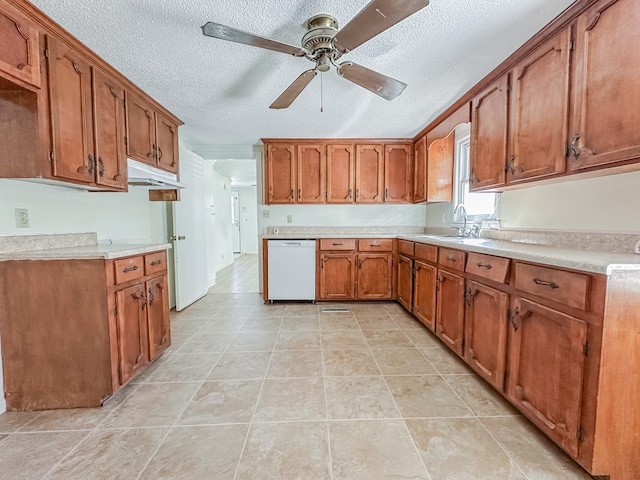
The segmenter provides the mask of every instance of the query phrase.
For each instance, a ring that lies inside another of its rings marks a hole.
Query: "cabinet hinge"
[[[585,357],[588,357],[589,355],[589,344],[590,343],[586,342],[583,347],[583,353]]]
[[[118,315],[119,309],[118,310],[118,305],[116,305],[118,304],[114,305],[114,314],[117,315]]]
[[[50,162],[54,162],[55,156],[54,152],[52,151],[50,151],[49,154],[49,158]]]
[[[122,369],[121,365],[118,365],[117,370],[117,372],[120,379],[122,376]]]
[[[573,51],[575,48],[575,41],[573,40],[571,40],[569,44],[569,51]]]
[[[127,136],[124,136],[124,143],[126,147],[128,143],[128,141]]]
[[[582,442],[584,439],[584,430],[582,426],[579,426],[577,430],[577,438],[579,442]]]

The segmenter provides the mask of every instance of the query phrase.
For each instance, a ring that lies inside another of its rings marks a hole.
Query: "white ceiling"
[[[409,84],[401,96],[390,103],[340,77],[333,70],[323,75],[324,113],[320,112],[320,74],[289,109],[277,111],[267,108],[301,72],[313,66],[308,60],[280,53],[205,37],[199,28],[207,21],[214,21],[298,46],[305,31],[305,21],[316,14],[331,13],[342,26],[367,4],[367,0],[189,0],[31,0],[41,9],[185,122],[180,131],[181,138],[193,145],[254,145],[263,137],[411,137],[559,13],[571,4],[573,0],[432,0],[428,7],[343,57]]]

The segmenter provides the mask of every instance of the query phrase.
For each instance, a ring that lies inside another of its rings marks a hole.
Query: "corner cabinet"
[[[295,194],[297,191],[296,170],[297,166],[295,145],[289,144],[284,144],[274,143],[272,144],[267,144],[265,155],[266,155],[265,175],[266,183],[265,190],[268,204],[278,204],[295,203]]]
[[[99,259],[18,260],[2,261],[0,271],[0,300],[4,308],[0,312],[0,322],[6,402],[8,411],[16,411],[99,406],[139,373],[171,344],[167,281],[166,251],[157,251],[113,260]],[[22,294],[27,290],[35,301],[25,302]]]

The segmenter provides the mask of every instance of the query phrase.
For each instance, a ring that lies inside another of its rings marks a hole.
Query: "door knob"
[[[186,238],[186,236],[181,235],[179,236],[171,236],[170,239],[172,241],[181,240],[185,240]]]

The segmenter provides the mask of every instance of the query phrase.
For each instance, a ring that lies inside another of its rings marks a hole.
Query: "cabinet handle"
[[[349,189],[348,194],[346,198],[351,199],[352,197],[352,189]]]
[[[302,198],[301,197],[301,189],[298,189],[298,199]]]
[[[158,156],[158,161],[161,161],[163,156],[163,155],[162,151],[160,147],[157,148]]]
[[[382,246],[378,243],[370,243],[369,246],[372,247],[379,247]]]
[[[290,191],[290,196],[289,196],[292,200],[294,197],[294,192],[292,188]]]
[[[576,133],[572,138],[572,140],[569,144],[567,150],[567,156],[571,156],[575,159],[577,160],[579,158],[580,154],[580,149],[578,146],[579,141],[581,137],[580,133]]]
[[[152,158],[156,159],[157,157],[157,146],[154,144],[153,143],[152,150],[152,154],[151,152],[148,156],[147,154],[147,158]]]
[[[342,246],[345,244],[341,243],[332,243],[332,246]]]
[[[446,260],[454,263],[456,262],[456,258],[454,256],[450,255],[449,254],[446,258]]]
[[[385,188],[385,200],[388,200],[389,196],[388,192],[388,188]]]
[[[162,260],[155,260],[157,261],[152,261],[150,265],[152,266],[156,266],[162,264]]]
[[[533,281],[536,285],[545,286],[547,286],[551,288],[551,289],[555,289],[559,288],[559,285],[552,281],[546,281],[538,278],[534,278]]]
[[[126,267],[123,269],[123,273],[129,273],[129,272],[138,270],[140,268],[136,265],[132,266],[134,267]]]
[[[154,296],[152,290],[152,288],[149,288],[148,291],[148,302],[149,306],[153,306],[152,305],[154,301]]]
[[[469,179],[470,183],[473,184],[480,182],[478,181],[480,180],[475,171],[475,169],[471,169]]]
[[[509,312],[509,320],[512,325],[514,332],[517,332],[520,327],[520,323],[515,320],[519,318],[523,320],[529,317],[532,312],[526,310],[521,312],[517,306],[514,310]]]
[[[94,161],[93,157],[90,153],[87,158],[87,161],[88,165],[84,165],[80,167],[77,168],[77,173],[84,174],[92,175],[94,171]]]
[[[492,269],[492,265],[490,264],[483,264],[482,262],[478,262],[477,265],[480,268],[484,268],[488,270]]]
[[[505,173],[508,173],[513,174],[515,171],[513,165],[515,161],[515,155],[512,155],[512,156],[508,158],[505,164]]]
[[[141,309],[143,309],[144,311],[147,302],[146,301],[146,297],[144,291],[139,295],[136,293],[132,293],[132,297],[136,300],[144,300],[144,301],[141,305]]]
[[[463,293],[464,300],[467,306],[471,306],[472,304],[473,299],[478,292],[478,290],[469,288],[469,289],[465,290],[464,295]]]
[[[359,189],[356,189],[356,199],[359,199],[360,197]]]
[[[102,157],[99,157],[98,160],[99,169],[98,172],[101,177],[104,176],[105,170],[104,162],[103,161]]]

